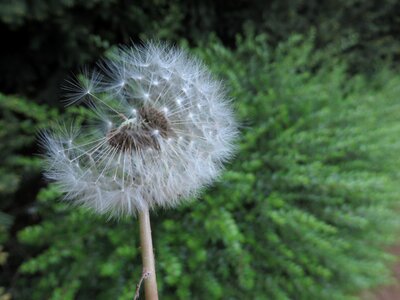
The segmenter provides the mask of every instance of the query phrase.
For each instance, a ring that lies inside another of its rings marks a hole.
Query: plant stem
[[[158,295],[156,278],[155,265],[152,240],[149,210],[147,209],[140,212],[139,216],[140,230],[141,245],[143,268],[144,279],[145,293],[145,300],[158,300]]]

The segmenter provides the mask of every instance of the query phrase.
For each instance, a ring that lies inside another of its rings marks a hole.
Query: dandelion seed
[[[89,126],[81,129],[78,125],[60,126],[43,136],[42,143],[46,150],[46,176],[58,183],[66,199],[90,208],[99,213],[115,216],[134,215],[141,211],[158,207],[173,207],[196,195],[201,188],[210,184],[220,173],[226,160],[230,158],[234,148],[232,143],[237,135],[237,128],[230,106],[220,82],[213,79],[205,66],[182,50],[160,43],[147,43],[140,47],[120,48],[100,64],[103,74],[96,72],[90,73],[86,70],[66,87],[69,105],[83,100],[93,111],[97,122],[88,122]]]

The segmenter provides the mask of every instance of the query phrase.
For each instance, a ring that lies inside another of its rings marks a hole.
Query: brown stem
[[[143,268],[144,279],[145,293],[145,300],[158,300],[158,295],[156,278],[155,265],[151,232],[149,210],[147,209],[140,212],[139,216],[140,230],[141,245]]]

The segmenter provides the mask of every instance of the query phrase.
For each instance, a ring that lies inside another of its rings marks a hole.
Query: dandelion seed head
[[[100,72],[90,72],[86,70],[66,87],[68,104],[74,104],[81,101],[88,104],[97,122],[89,122],[84,129],[79,124],[61,125],[42,135],[42,143],[46,151],[46,177],[57,182],[68,201],[91,208],[98,213],[115,216],[134,215],[143,209],[161,207],[175,207],[187,199],[196,197],[201,189],[212,183],[223,169],[223,165],[233,154],[235,139],[238,133],[234,115],[221,83],[215,80],[203,64],[180,49],[157,42],[150,42],[140,46],[121,47],[100,63]]]

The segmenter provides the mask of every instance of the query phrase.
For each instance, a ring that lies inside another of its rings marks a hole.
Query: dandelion
[[[42,143],[46,150],[46,177],[56,182],[65,194],[65,200],[88,207],[98,213],[112,216],[139,215],[142,224],[148,220],[148,211],[157,207],[174,207],[188,199],[196,197],[200,190],[210,184],[221,172],[224,162],[230,158],[233,152],[233,142],[238,132],[231,107],[221,82],[215,79],[200,61],[191,57],[184,51],[165,44],[150,42],[141,46],[119,48],[99,64],[100,71],[90,72],[86,70],[75,80],[69,81],[67,88],[67,104],[86,103],[92,116],[81,129],[77,124],[62,125],[43,135]]]

